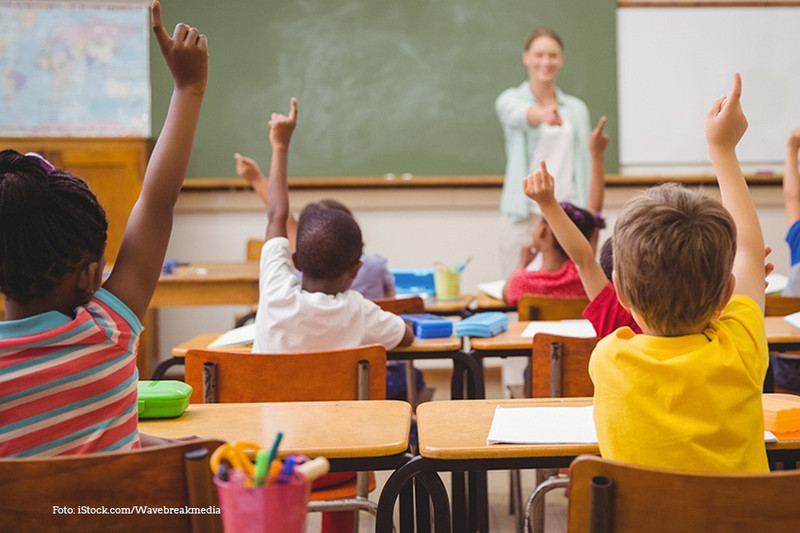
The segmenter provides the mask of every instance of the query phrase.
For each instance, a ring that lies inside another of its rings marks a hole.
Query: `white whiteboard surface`
[[[800,126],[800,8],[763,8],[621,8],[617,10],[618,68],[620,139],[620,162],[622,166],[695,165],[708,163],[704,131],[705,116],[713,101],[730,90],[734,72],[740,72],[743,80],[742,104],[750,126],[736,149],[742,164],[773,166],[783,161],[789,131]]]

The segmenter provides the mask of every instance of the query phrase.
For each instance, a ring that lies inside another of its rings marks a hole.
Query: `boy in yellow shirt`
[[[637,336],[628,327],[620,328],[598,343],[588,368],[595,386],[594,415],[600,450],[604,457],[649,466],[709,472],[768,472],[763,432],[762,386],[768,363],[764,318],[764,245],[760,224],[734,149],[748,126],[740,105],[741,79],[736,73],[731,94],[716,101],[705,119],[708,151],[717,176],[723,203],[672,184],[652,188],[631,199],[620,214],[614,230],[614,284],[620,301],[631,313],[644,332]]]

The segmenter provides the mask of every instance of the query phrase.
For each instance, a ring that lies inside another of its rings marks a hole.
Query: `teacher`
[[[590,131],[589,111],[585,103],[578,98],[564,93],[557,87],[556,81],[564,61],[562,40],[556,32],[548,28],[537,28],[528,38],[522,56],[522,62],[528,70],[528,79],[520,85],[503,91],[496,100],[495,107],[505,138],[506,168],[501,200],[500,249],[501,267],[506,278],[512,273],[519,261],[520,250],[531,242],[533,230],[539,214],[538,206],[524,195],[522,184],[524,178],[538,167],[541,160],[546,160],[548,169],[555,179],[555,195],[559,202],[570,202],[577,206],[586,207],[591,168],[588,146]]]

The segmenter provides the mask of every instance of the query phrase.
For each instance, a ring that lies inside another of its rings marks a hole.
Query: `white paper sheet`
[[[593,406],[577,407],[507,407],[497,406],[487,440],[487,445],[498,444],[593,444],[598,442],[593,419]],[[778,440],[772,432],[764,431],[764,442],[777,442]]]
[[[766,277],[767,285],[765,291],[766,294],[770,294],[780,292],[785,289],[788,283],[788,277],[784,275],[777,273],[773,272]]]
[[[503,294],[502,294],[506,281],[501,279],[496,281],[481,283],[480,282],[477,286],[478,289],[486,294],[491,297],[498,300],[503,300]]]
[[[584,319],[577,319],[573,320],[547,321],[532,321],[525,329],[521,335],[522,338],[531,338],[537,333],[548,333],[558,335],[577,337],[595,337],[596,333],[593,327],[589,321]]]
[[[800,328],[800,312],[796,312],[796,313],[791,314],[784,317],[784,320],[790,324],[798,328]]]
[[[502,443],[519,444],[598,443],[593,420],[593,406],[577,407],[508,407],[497,406],[486,444],[497,444]]]
[[[214,341],[209,344],[209,348],[233,346],[253,344],[255,337],[255,324],[251,323],[231,330],[223,334]]]

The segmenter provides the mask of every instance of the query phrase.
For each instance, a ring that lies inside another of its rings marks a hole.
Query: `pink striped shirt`
[[[110,292],[100,289],[89,303],[76,309],[75,319],[54,310],[20,320],[0,322],[0,457],[51,456],[139,448],[138,430],[136,353],[142,325],[130,309]]]

